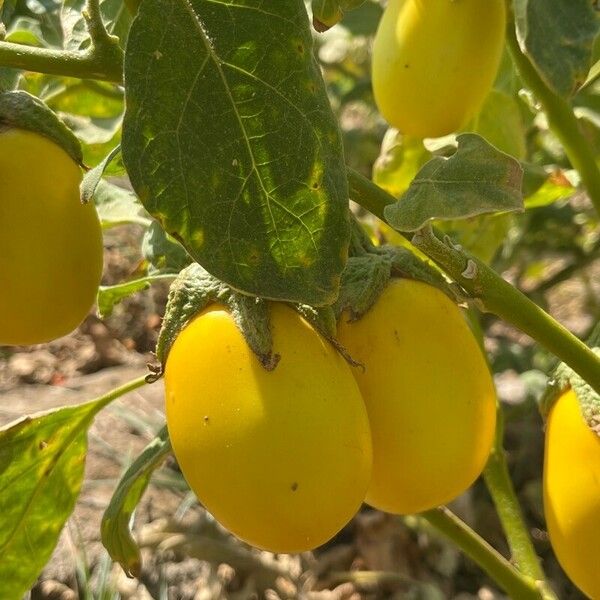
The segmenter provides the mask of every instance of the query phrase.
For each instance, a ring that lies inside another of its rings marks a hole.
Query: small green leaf
[[[83,203],[89,202],[92,198],[107,166],[120,151],[120,147],[119,145],[114,148],[111,151],[100,163],[85,174],[80,185],[80,196]]]
[[[97,295],[97,311],[100,318],[106,318],[111,315],[115,305],[124,299],[138,292],[149,288],[153,282],[161,280],[170,280],[174,279],[175,275],[167,274],[155,274],[127,282],[111,286],[100,286]]]
[[[84,405],[58,409],[48,413],[28,417],[0,429],[0,556],[0,598],[20,599],[34,582],[53,551],[64,523],[72,511],[82,483],[87,445],[87,430],[98,409],[98,400]]]
[[[122,122],[122,115],[108,118],[98,118],[87,116],[76,115],[68,113],[61,113],[61,117],[77,137],[80,140],[85,144],[104,144],[112,141],[121,128]]]
[[[127,470],[121,479],[102,518],[101,531],[102,542],[113,560],[120,563],[126,574],[131,577],[139,577],[141,570],[141,560],[140,551],[131,534],[130,528],[134,511],[149,483],[154,470],[159,467],[171,450],[167,429],[165,425],[160,431],[157,436],[142,452]]]
[[[575,191],[575,187],[564,177],[549,176],[546,180],[537,190],[525,198],[525,205],[526,209],[536,208],[546,206],[555,202],[571,197]]]
[[[395,129],[389,128],[385,135],[382,144],[380,154],[374,165],[373,172],[373,181],[393,196],[398,197],[406,191],[421,167],[431,159],[432,155],[424,146],[422,140],[405,136]]]
[[[497,90],[492,90],[488,95],[480,112],[471,125],[468,130],[480,135],[498,149],[516,158],[521,159],[525,156],[526,150],[525,129],[519,105],[515,97]]]
[[[564,97],[570,97],[585,81],[591,65],[593,41],[599,30],[600,21],[589,0],[514,0],[514,7],[517,36],[521,48],[528,56],[545,82],[558,94]]]
[[[522,172],[519,162],[496,149],[476,134],[462,134],[457,137],[458,147],[455,154],[449,158],[435,157],[420,170],[407,191],[397,203],[385,207],[385,216],[391,226],[400,231],[416,231],[432,219],[446,220],[470,217],[481,214],[522,210],[523,204],[521,192]]]
[[[132,192],[110,183],[102,178],[98,183],[94,192],[94,200],[101,223],[103,228],[107,229],[116,226],[129,223],[133,223],[148,227],[152,221],[137,198]]]
[[[340,134],[313,51],[313,43],[303,0],[279,0],[266,4],[248,0],[211,1],[207,0],[144,0],[130,31],[125,62],[127,108],[123,131],[123,158],[134,187],[143,204],[168,232],[185,246],[190,255],[216,277],[247,294],[317,305],[330,304],[336,297],[349,243],[348,193]]]
[[[190,264],[192,260],[184,247],[173,238],[165,233],[159,223],[153,221],[147,229],[142,240],[142,253],[144,257],[150,264],[149,273],[157,272],[164,273],[177,273]]]

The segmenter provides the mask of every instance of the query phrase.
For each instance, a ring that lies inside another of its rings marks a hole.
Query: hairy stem
[[[413,236],[412,243],[436,263],[461,286],[473,299],[477,300],[482,309],[495,314],[525,332],[568,365],[600,394],[600,358],[581,341],[513,286],[507,282],[484,263],[461,249],[439,239],[429,227],[424,229]],[[385,221],[384,209],[387,204],[396,202],[395,198],[355,171],[348,169],[348,176],[351,199]]]
[[[547,86],[527,56],[522,52],[517,39],[513,20],[508,23],[507,34],[507,44],[513,60],[525,85],[531,90],[546,114],[550,128],[560,141],[571,164],[578,172],[596,211],[600,214],[600,170],[596,161],[595,152],[581,130],[577,119],[569,102],[558,95]]]
[[[436,509],[425,512],[420,515],[437,530],[452,541],[470,558],[476,563],[512,598],[518,598],[522,600],[540,600],[547,598],[537,586],[533,579],[520,572],[504,557],[467,525],[444,506]]]
[[[507,538],[513,561],[521,573],[535,581],[538,587],[543,593],[543,598],[557,600],[555,595],[546,582],[544,573],[530,537],[522,511],[509,473],[506,455],[503,445],[504,431],[504,418],[502,409],[499,405],[497,412],[497,421],[495,442],[483,474],[486,485],[491,495],[503,528]]]
[[[35,47],[0,41],[0,66],[20,69],[28,71],[87,79],[95,79],[120,83],[122,79],[122,60],[118,59],[119,50],[109,53],[99,53],[95,50],[77,51],[60,50]]]

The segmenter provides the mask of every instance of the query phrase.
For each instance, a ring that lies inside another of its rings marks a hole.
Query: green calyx
[[[62,148],[79,165],[83,165],[83,155],[79,141],[74,134],[44,102],[26,92],[18,90],[0,93],[0,130],[14,128],[28,130],[47,137]]]
[[[581,408],[582,413],[589,427],[600,436],[600,395],[579,375],[565,363],[560,363],[553,373],[546,392],[540,401],[540,411],[545,419],[554,403],[560,395],[570,388],[575,392]],[[587,341],[587,345],[600,357],[600,320],[595,326]]]
[[[240,294],[211,275],[197,263],[193,263],[181,271],[171,286],[162,326],[155,351],[161,365],[151,368],[152,372],[148,381],[154,381],[162,375],[169,352],[178,335],[193,318],[205,308],[214,303],[221,304],[229,310],[234,321],[250,347],[256,355],[265,369],[270,370],[274,369],[279,359],[279,355],[273,354],[268,305],[266,300]]]
[[[444,278],[439,271],[420,258],[408,248],[393,246],[374,246],[358,222],[354,221],[349,258],[342,276],[340,291],[337,301],[332,307],[337,320],[346,311],[351,320],[358,320],[373,306],[391,278],[405,278],[418,280],[438,288],[446,294],[452,301],[457,302],[463,299],[457,288],[450,285]]]

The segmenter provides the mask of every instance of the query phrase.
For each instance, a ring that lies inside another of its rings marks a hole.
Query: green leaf
[[[433,156],[424,146],[422,140],[405,136],[395,129],[390,128],[386,133],[383,140],[380,154],[374,165],[373,172],[373,181],[393,196],[398,197],[406,191],[421,167]]]
[[[65,113],[61,113],[61,117],[64,121],[80,140],[86,144],[102,144],[110,142],[115,136],[120,129],[122,124],[122,115],[109,118],[96,118]]]
[[[95,192],[107,166],[120,151],[120,146],[116,146],[100,163],[85,174],[80,185],[80,191],[81,201],[85,203],[89,202],[93,197]]]
[[[129,191],[110,183],[105,180],[100,180],[97,185],[94,191],[94,201],[103,228],[107,229],[116,226],[129,223],[134,223],[146,227],[150,225],[151,221],[146,212],[134,194]]]
[[[144,0],[131,28],[126,55],[127,107],[123,132],[123,158],[135,190],[148,210],[210,273],[244,293],[314,305],[330,304],[336,296],[349,242],[348,195],[339,129],[330,107],[320,71],[313,55],[313,44],[303,0],[284,0],[259,5],[253,0],[214,2],[207,0]]]
[[[39,22],[37,20],[26,17],[19,17],[13,22],[8,30],[4,39],[5,41],[15,43],[36,46],[46,46]]]
[[[550,176],[537,190],[525,198],[525,205],[526,209],[531,209],[549,205],[559,200],[565,199],[573,195],[575,188],[564,176]]]
[[[420,170],[407,191],[397,203],[385,207],[385,216],[391,226],[400,231],[416,231],[432,219],[446,220],[470,217],[481,214],[521,210],[523,206],[521,193],[522,169],[517,161],[488,144],[483,138],[474,134],[462,134],[457,137],[458,147],[455,154],[449,158],[435,157]]]
[[[142,255],[151,264],[150,272],[171,273],[176,274],[192,262],[191,258],[183,246],[174,239],[166,234],[158,222],[153,221],[147,229],[142,240]]]
[[[525,130],[519,105],[515,97],[497,90],[492,90],[488,95],[480,112],[470,125],[469,130],[482,136],[490,143],[503,152],[520,159],[525,156],[526,150]]]
[[[594,39],[598,32],[600,22],[589,0],[514,0],[514,7],[517,35],[521,48],[528,56],[547,85],[562,97],[570,97],[585,81],[591,65],[592,50]]]
[[[63,526],[72,511],[82,483],[87,445],[87,430],[98,409],[97,401],[74,407],[62,408],[48,413],[26,418],[0,429],[0,556],[0,598],[20,599],[34,582],[53,551]]]
[[[101,531],[102,542],[113,560],[120,563],[127,575],[131,577],[139,577],[141,570],[141,561],[140,550],[132,536],[130,528],[134,511],[149,483],[153,473],[171,451],[171,447],[166,426],[161,429],[156,437],[142,452],[127,470],[121,479],[102,518]]]
[[[97,311],[100,318],[105,319],[111,315],[115,305],[124,299],[138,292],[149,288],[153,282],[161,280],[171,280],[175,278],[175,274],[154,274],[127,282],[111,286],[100,286],[97,295]]]

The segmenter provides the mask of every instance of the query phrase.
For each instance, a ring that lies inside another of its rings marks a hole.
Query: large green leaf
[[[20,599],[34,582],[53,551],[64,523],[72,511],[82,483],[87,445],[87,429],[97,410],[97,403],[93,402],[79,406],[59,409],[46,414],[25,418],[0,430],[0,557],[0,598]]]
[[[101,528],[102,541],[113,560],[119,562],[129,576],[139,576],[141,571],[141,557],[139,548],[131,534],[130,528],[134,511],[149,483],[154,470],[158,467],[170,452],[171,448],[166,425],[126,471],[118,485],[103,516]]]
[[[515,21],[520,46],[527,54],[546,83],[560,95],[567,97],[574,93],[586,79],[591,63],[593,41],[598,32],[600,22],[593,8],[591,0],[514,0]]]
[[[416,231],[431,219],[441,219],[446,220],[470,217],[482,214],[522,210],[523,204],[521,192],[522,170],[518,161],[496,149],[476,134],[462,134],[457,137],[458,145],[456,153],[449,158],[436,156],[421,169],[406,192],[397,203],[388,205],[385,209],[385,216],[391,226],[400,231]]]
[[[151,214],[212,274],[244,293],[317,305],[329,303],[335,299],[349,241],[348,198],[340,135],[312,49],[313,44],[303,0],[279,0],[267,4],[259,0],[188,0],[144,0],[130,31],[125,63],[127,107],[122,140],[123,159],[139,197]]]
[[[111,401],[145,384],[145,377],[140,377],[110,391],[97,399],[77,406],[60,408],[44,413],[27,416],[0,429],[0,598],[10,600],[22,598],[34,582],[51,555],[61,530],[72,511],[82,483],[87,447],[87,431],[95,415]]]

